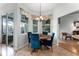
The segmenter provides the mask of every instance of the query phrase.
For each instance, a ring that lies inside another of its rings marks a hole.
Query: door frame
[[[1,42],[2,40],[2,21],[3,23],[2,17],[3,15],[7,15],[8,17],[8,14],[13,13],[13,50],[15,48],[14,44],[15,40],[14,38],[14,34],[15,22],[15,14],[16,16],[15,12],[17,11],[13,10],[12,11],[6,12],[2,12],[0,16],[1,18]],[[8,26],[7,28],[7,32],[8,32]],[[8,41],[8,37],[6,35],[7,39]],[[7,40],[7,44],[8,46],[8,42]],[[7,23],[7,25],[8,25],[8,24]],[[8,34],[9,33],[7,33],[7,34]]]

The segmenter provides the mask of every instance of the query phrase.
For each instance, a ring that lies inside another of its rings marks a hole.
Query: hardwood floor
[[[79,55],[79,41],[77,40],[61,40],[59,45],[63,48],[69,51],[70,52],[75,53],[73,54]]]
[[[14,48],[8,47],[6,51],[6,46],[4,45],[2,45],[2,56],[6,56],[6,52],[7,52],[7,56],[75,56],[79,55],[79,42],[77,41],[67,41],[61,40],[59,46],[53,45],[52,49],[53,51],[53,52],[49,50],[43,49],[44,50],[39,50],[39,53],[35,52],[32,54],[31,53],[31,48],[29,47],[28,49],[28,46],[26,46],[23,48],[19,50],[15,53],[13,49]]]
[[[27,46],[23,48],[22,49],[17,51],[16,56],[76,56],[76,54],[70,52],[63,48],[62,48],[59,46],[54,45],[52,48],[53,50],[53,52],[49,50],[40,50],[39,54],[36,52],[35,51],[32,55],[31,52],[31,48],[28,48]]]

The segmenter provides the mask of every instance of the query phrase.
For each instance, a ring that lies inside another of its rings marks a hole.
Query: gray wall
[[[64,16],[60,18],[60,22],[59,27],[60,32],[68,32],[68,33],[72,34],[72,31],[76,29],[75,28],[73,22],[75,21],[79,21],[79,11],[77,12],[75,12],[71,14],[67,15]]]

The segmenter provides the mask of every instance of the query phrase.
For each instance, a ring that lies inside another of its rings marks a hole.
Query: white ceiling
[[[26,6],[24,8],[33,15],[40,15],[40,3],[25,3],[20,5]],[[41,3],[41,14],[44,15],[51,15],[52,13],[53,8],[58,4],[56,3]]]
[[[19,6],[23,7],[25,10],[26,11],[33,15],[38,15],[36,16],[40,15],[40,4],[41,4],[41,14],[44,15],[51,15],[53,10],[53,7],[54,9],[57,4],[58,6],[58,3],[20,3],[16,3],[20,5]],[[1,7],[6,4],[0,3],[0,7]],[[7,4],[8,4],[8,3],[7,2]]]

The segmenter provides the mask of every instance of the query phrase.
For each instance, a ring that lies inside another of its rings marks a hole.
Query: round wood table
[[[49,35],[40,35],[39,38],[41,40],[46,40],[52,37]]]

